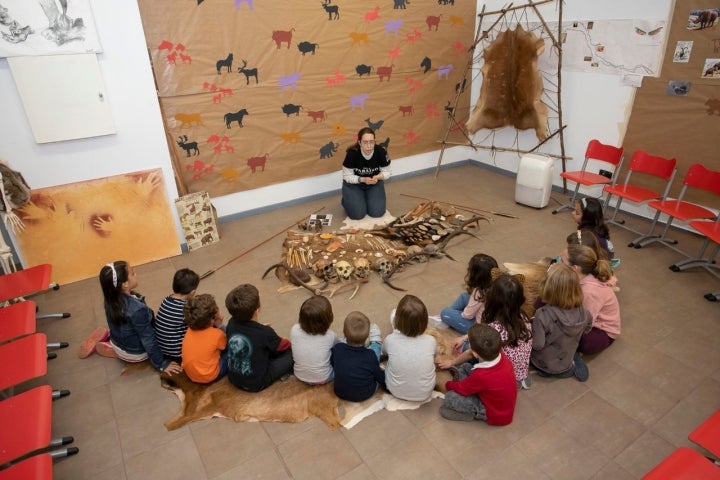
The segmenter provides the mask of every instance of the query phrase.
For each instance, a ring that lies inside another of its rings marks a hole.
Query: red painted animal
[[[251,169],[252,173],[256,173],[256,168],[260,167],[263,172],[268,158],[269,158],[269,154],[267,152],[264,156],[252,157],[247,160],[247,164]]]
[[[276,44],[278,49],[280,49],[283,43],[287,43],[287,47],[289,50],[292,37],[292,33],[295,29],[293,27],[290,31],[273,31],[272,35],[272,39]]]

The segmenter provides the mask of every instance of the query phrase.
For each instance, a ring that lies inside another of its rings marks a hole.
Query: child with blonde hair
[[[568,378],[574,375],[581,383],[589,378],[588,368],[576,352],[581,335],[589,332],[592,326],[592,318],[583,306],[583,296],[577,274],[567,265],[562,263],[551,266],[546,278],[541,281],[539,288],[543,306],[536,310],[532,325],[533,342],[530,361],[537,370],[539,375],[545,377]]]
[[[311,385],[324,384],[334,379],[333,368],[330,361],[332,347],[339,341],[337,336],[330,328],[334,318],[331,304],[327,298],[316,294],[304,301],[300,308],[298,323],[291,327],[290,340],[293,346],[292,351],[294,363],[294,374],[296,378]]]
[[[187,299],[183,310],[188,329],[182,342],[182,366],[188,377],[194,382],[204,384],[214,382],[227,374],[228,366],[226,352],[227,339],[225,333],[221,328],[223,324],[223,318],[214,297],[209,294],[201,294]]]
[[[385,370],[385,379],[388,390],[397,398],[410,401],[424,401],[429,400],[434,389],[436,378],[434,358],[437,346],[435,338],[425,333],[428,323],[428,315],[426,306],[418,297],[411,295],[405,295],[400,301],[394,313],[394,317],[391,321],[394,331],[386,337],[382,347],[388,358]]]

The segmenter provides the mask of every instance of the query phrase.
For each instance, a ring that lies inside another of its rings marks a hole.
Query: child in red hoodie
[[[517,388],[513,366],[509,359],[501,351],[502,341],[499,332],[487,324],[475,324],[468,331],[468,337],[473,357],[479,361],[475,364],[465,363],[453,371],[456,380],[446,382],[446,391],[444,404],[440,409],[441,416],[450,420],[463,421],[484,420],[490,425],[506,425],[512,422],[517,396]]]

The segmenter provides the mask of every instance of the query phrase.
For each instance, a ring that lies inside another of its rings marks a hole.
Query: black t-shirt
[[[343,163],[343,167],[352,169],[355,175],[362,177],[371,177],[379,173],[383,167],[389,166],[391,161],[386,151],[383,147],[375,145],[372,157],[366,160],[363,156],[360,148],[355,149],[353,148],[347,151],[345,159]]]
[[[269,358],[276,355],[281,338],[272,328],[254,321],[240,321],[232,316],[226,328],[228,357],[228,378],[231,383],[242,390],[251,391],[259,391],[272,381],[269,369]]]

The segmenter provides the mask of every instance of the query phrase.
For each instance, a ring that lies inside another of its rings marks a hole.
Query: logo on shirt
[[[229,370],[236,374],[243,376],[247,376],[252,375],[252,367],[251,360],[253,348],[251,343],[246,336],[239,334],[234,334],[228,341],[228,366]]]

